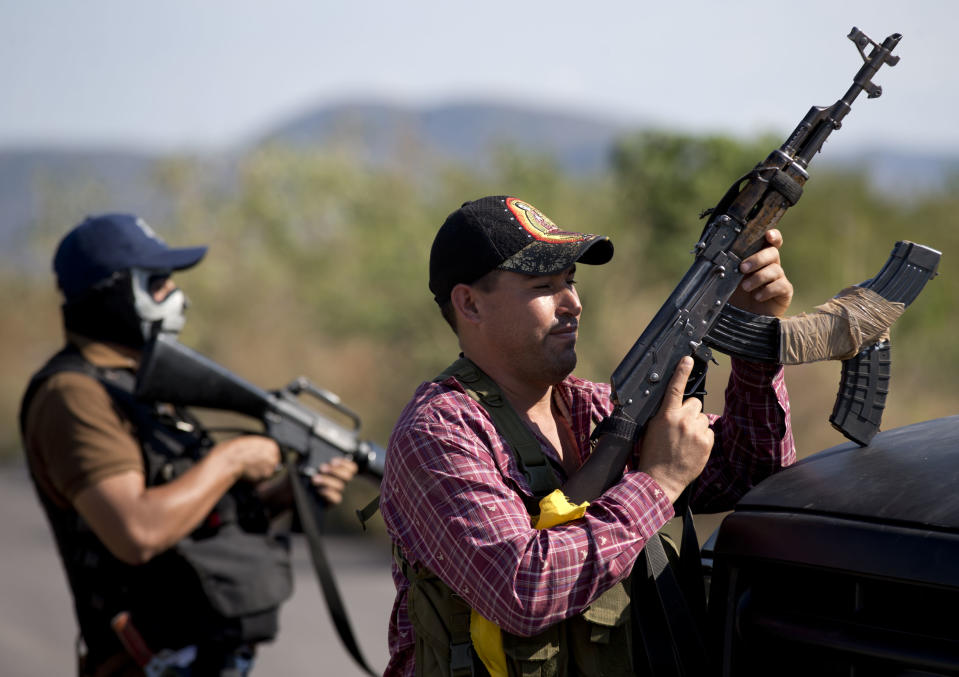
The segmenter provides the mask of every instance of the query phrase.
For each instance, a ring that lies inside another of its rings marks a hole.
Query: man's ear
[[[480,313],[477,304],[476,292],[473,287],[462,283],[456,285],[451,291],[451,302],[457,315],[464,321],[475,324],[480,321]]]

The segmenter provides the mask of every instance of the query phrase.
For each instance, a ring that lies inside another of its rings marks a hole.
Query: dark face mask
[[[67,330],[95,340],[115,343],[137,349],[143,348],[144,338],[141,327],[141,321],[135,310],[132,286],[129,272],[115,274],[108,283],[96,286],[77,297],[66,301],[62,306],[64,324]]]

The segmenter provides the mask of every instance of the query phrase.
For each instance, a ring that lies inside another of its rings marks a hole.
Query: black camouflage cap
[[[437,233],[431,249],[429,287],[439,305],[448,301],[454,286],[461,283],[470,284],[494,269],[498,269],[533,275],[544,275],[557,273],[577,262],[596,265],[608,262],[613,256],[613,245],[607,236],[562,230],[540,211],[528,203],[511,196],[489,196],[465,203],[448,217]]]

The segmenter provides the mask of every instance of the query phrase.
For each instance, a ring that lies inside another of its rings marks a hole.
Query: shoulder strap
[[[688,539],[695,539],[691,513],[687,506],[684,511],[682,544],[678,562],[669,560],[663,536],[658,533],[648,540],[636,565],[639,575],[632,576],[634,635],[638,635],[634,642],[639,655],[644,655],[649,674],[659,677],[695,677],[707,673],[708,662],[704,634],[705,610],[705,594],[698,550],[693,553],[695,561],[700,567],[698,572],[691,567]]]
[[[508,402],[497,384],[467,357],[461,357],[434,379],[437,383],[451,376],[461,383],[471,398],[481,404],[491,417],[496,428],[505,438],[513,452],[520,470],[526,478],[537,500],[561,486],[557,476],[543,452],[539,441]]]
[[[489,414],[496,428],[505,438],[513,453],[519,468],[526,478],[534,495],[532,499],[522,497],[530,515],[539,513],[538,500],[561,486],[557,476],[543,452],[539,441],[503,396],[497,384],[467,357],[461,356],[432,380],[437,383],[453,377],[462,385],[470,397],[479,403]],[[368,504],[355,512],[364,528],[367,522],[379,509],[379,494]]]
[[[21,400],[19,419],[21,435],[25,440],[27,414],[35,396],[41,386],[54,375],[65,372],[81,373],[99,382],[107,391],[114,403],[133,419],[135,414],[133,391],[135,383],[135,375],[129,369],[100,367],[89,362],[74,345],[68,344],[49,359],[43,367],[33,375]]]
[[[19,414],[19,419],[21,434],[25,433],[26,416],[32,401],[39,387],[49,378],[59,372],[68,371],[84,373],[95,379],[99,379],[100,377],[95,367],[85,360],[75,347],[67,345],[48,360],[44,366],[32,377],[22,399]]]

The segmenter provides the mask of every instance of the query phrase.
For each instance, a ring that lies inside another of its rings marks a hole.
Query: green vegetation
[[[701,231],[700,211],[715,204],[730,184],[778,143],[770,138],[747,144],[730,139],[647,132],[623,139],[614,152],[606,175],[584,178],[565,175],[553,160],[500,149],[490,171],[441,164],[412,154],[404,168],[362,166],[345,153],[302,152],[280,147],[259,148],[237,161],[235,181],[218,185],[209,179],[201,160],[184,156],[158,168],[157,179],[176,211],[172,222],[152,224],[174,245],[210,244],[207,260],[179,278],[193,303],[183,341],[263,387],[279,387],[301,373],[338,394],[364,418],[366,435],[384,444],[397,414],[418,382],[432,377],[457,354],[455,339],[439,316],[427,288],[427,258],[432,237],[445,216],[464,200],[495,193],[517,194],[541,208],[562,226],[609,234],[617,247],[614,262],[597,270],[584,265],[579,275],[585,308],[578,374],[605,380],[692,260],[688,253]],[[910,239],[944,251],[940,274],[893,329],[894,373],[884,428],[956,413],[959,319],[954,311],[959,285],[952,258],[959,249],[959,232],[951,226],[958,206],[954,192],[903,200],[876,192],[859,173],[821,171],[814,163],[803,200],[783,218],[784,263],[797,291],[791,312],[809,311],[845,286],[863,281],[879,270],[896,240]],[[18,453],[15,411],[27,376],[60,344],[58,301],[49,275],[17,278],[1,271],[10,309],[4,321],[0,404],[7,413],[0,429],[0,451]],[[797,437],[803,454],[844,440],[827,423],[839,376],[838,363],[790,368],[788,375]],[[102,210],[103,197],[94,185],[51,190],[45,218],[36,228],[36,246],[48,258],[61,234],[85,213]],[[720,356],[707,408],[719,409],[727,360]]]

